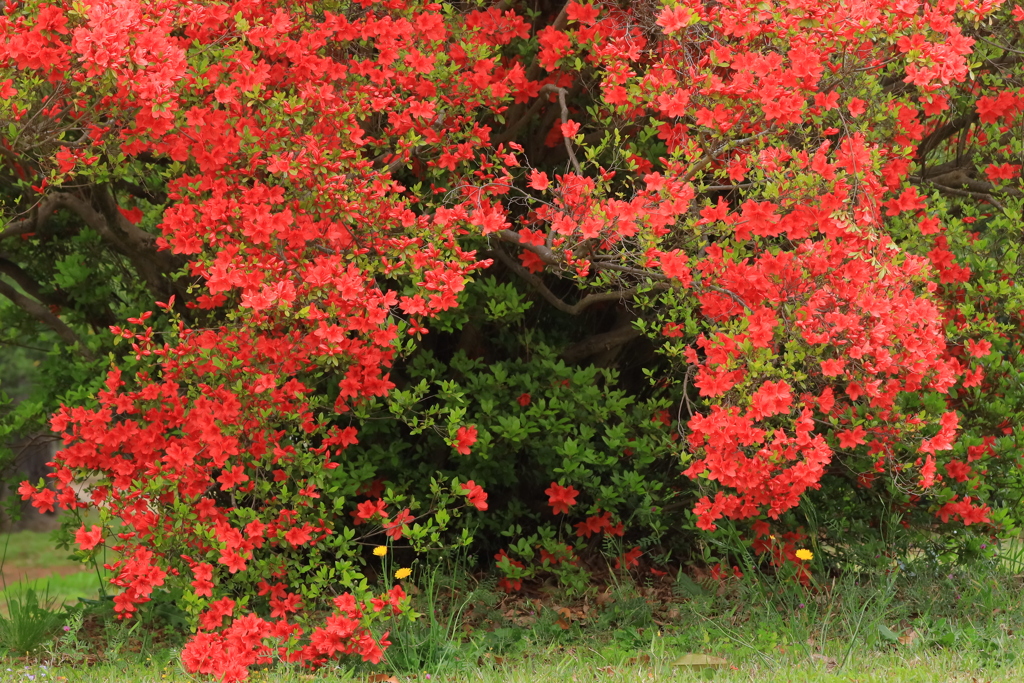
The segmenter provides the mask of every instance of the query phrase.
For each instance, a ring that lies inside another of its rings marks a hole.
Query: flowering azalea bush
[[[513,538],[496,554],[511,588],[535,552],[545,566],[576,562],[576,540],[604,539],[620,568],[636,567],[646,549],[671,554],[662,538],[675,512],[696,532],[728,531],[769,562],[804,568],[806,544],[850,542],[843,530],[893,514],[920,525],[950,522],[993,531],[1013,525],[1008,491],[1020,485],[1017,457],[1019,298],[1011,236],[1019,229],[1019,96],[1014,84],[1020,8],[956,0],[925,2],[572,2],[528,11],[513,3],[450,6],[414,0],[317,2],[31,1],[8,4],[0,21],[0,95],[6,124],[3,242],[18,241],[18,258],[43,260],[52,242],[72,245],[60,268],[22,267],[5,258],[1,293],[78,354],[84,387],[51,420],[65,441],[50,488],[26,481],[20,492],[39,508],[99,509],[103,523],[75,534],[82,554],[113,546],[117,611],[129,617],[163,585],[182,587],[197,631],[183,655],[188,668],[234,680],[274,656],[317,664],[340,653],[376,660],[386,642],[373,625],[404,606],[400,590],[373,598],[363,575],[361,545],[379,534],[423,549],[447,542],[454,509],[485,511]],[[100,302],[63,291],[85,281],[81,253],[99,243],[133,276],[120,301],[145,297],[154,304],[122,321]],[[474,321],[473,284],[492,292],[481,313],[493,327],[519,325],[515,343],[491,344]],[[838,525],[812,524],[814,506]],[[977,276],[989,258],[1005,267]]]
[[[10,10],[2,25],[5,37],[3,57],[18,81],[6,81],[5,108],[25,137],[46,131],[44,148],[32,148],[42,176],[32,188],[81,216],[95,232],[109,232],[145,274],[164,261],[164,274],[187,262],[187,268],[169,282],[154,277],[152,287],[169,295],[160,305],[171,323],[160,332],[149,324],[150,311],[110,329],[130,349],[139,370],[129,377],[112,370],[93,407],[64,407],[52,420],[69,444],[58,459],[54,489],[20,489],[39,509],[99,507],[104,520],[118,520],[106,531],[80,529],[77,539],[84,553],[105,541],[123,556],[113,564],[116,612],[128,618],[162,585],[187,586],[184,604],[200,630],[182,655],[189,668],[235,680],[272,655],[315,665],[332,656],[351,653],[378,662],[386,642],[368,629],[373,621],[402,606],[400,590],[370,601],[368,585],[356,565],[363,537],[348,520],[373,523],[372,532],[419,541],[437,533],[429,513],[448,507],[449,488],[437,486],[433,510],[392,509],[387,498],[346,505],[361,484],[357,463],[346,463],[347,480],[325,480],[358,437],[356,427],[332,424],[356,404],[392,388],[386,372],[399,333],[418,331],[420,318],[454,306],[468,273],[482,265],[454,239],[467,223],[457,204],[448,211],[418,217],[399,183],[360,151],[364,146],[393,148],[437,117],[425,110],[369,132],[359,125],[408,87],[408,96],[450,78],[446,67],[421,80],[423,55],[448,34],[437,6],[414,8],[419,28],[392,34],[389,14],[302,16],[271,5],[102,4],[80,7],[35,3]],[[166,178],[166,203],[157,241],[139,228],[145,197],[127,204],[109,184],[113,177],[127,182],[150,163]],[[404,62],[344,54],[341,46],[384,28],[385,42],[404,34]],[[453,492],[474,508],[486,509],[486,493],[474,482],[455,482]],[[453,426],[452,447],[467,450],[474,440],[471,426]],[[87,503],[76,498],[75,481],[98,476]],[[464,143],[468,150],[483,142],[473,123],[465,122]],[[487,102],[491,95],[467,83],[466,104]],[[410,282],[409,294],[381,285],[377,278]],[[319,611],[334,607],[326,626],[309,625]],[[389,95],[378,91],[381,78],[396,79]],[[357,595],[328,600],[342,589]],[[66,136],[85,130],[78,143]]]

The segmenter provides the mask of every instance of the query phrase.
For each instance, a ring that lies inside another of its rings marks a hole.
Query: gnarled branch
[[[4,230],[0,231],[0,241],[10,237],[18,236],[41,232],[45,229],[47,222],[54,212],[67,206],[64,199],[68,196],[64,193],[53,193],[41,199],[30,211],[30,215],[24,218],[13,221]]]
[[[59,289],[54,292],[44,293],[38,282],[27,272],[16,263],[13,258],[6,254],[0,252],[0,274],[7,276],[23,291],[46,306],[71,307],[74,303],[67,293]],[[86,316],[94,327],[105,329],[116,323],[116,319],[106,303],[97,303],[92,313]]]
[[[119,210],[113,196],[105,186],[94,186],[90,189],[94,203],[74,195],[63,195],[63,203],[128,259],[141,279],[155,296],[164,298],[177,293],[179,301],[184,299],[184,291],[170,282],[169,275],[179,268],[184,262],[170,253],[159,251],[156,244],[156,237],[128,221]]]
[[[641,332],[631,324],[626,326],[619,327],[604,333],[594,335],[565,348],[560,355],[561,359],[568,364],[573,364],[596,354],[609,351],[642,336]]]
[[[499,248],[494,251],[495,256],[510,270],[525,281],[555,308],[570,315],[576,316],[591,306],[600,303],[629,299],[639,291],[635,287],[627,290],[619,290],[587,295],[575,304],[568,304],[551,291],[544,283],[542,279],[519,264],[508,254],[503,249]]]
[[[917,151],[918,162],[924,167],[926,156],[943,141],[973,125],[980,118],[972,106],[971,113],[962,116],[939,127],[926,136],[919,145]]]
[[[74,332],[59,317],[54,314],[44,305],[20,292],[3,280],[0,280],[0,294],[11,300],[14,304],[51,329],[66,343],[72,347],[77,347],[77,352],[88,360],[94,360],[94,356]]]
[[[0,253],[0,274],[5,275],[15,282],[20,288],[30,296],[46,305],[60,305],[64,302],[43,294],[39,285],[33,278],[5,254]]]

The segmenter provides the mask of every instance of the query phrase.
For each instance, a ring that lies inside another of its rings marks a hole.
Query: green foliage
[[[642,378],[625,380],[618,368],[568,364],[560,355],[589,329],[569,322],[565,317],[535,311],[535,295],[517,283],[490,276],[469,284],[459,308],[443,318],[391,376],[399,386],[388,398],[363,408],[359,447],[351,447],[352,461],[366,463],[363,477],[426,498],[424,485],[435,472],[472,479],[488,492],[488,512],[474,518],[476,551],[488,555],[505,548],[519,560],[536,560],[538,570],[558,572],[563,583],[585,586],[587,573],[575,564],[555,565],[582,552],[591,561],[607,550],[612,559],[622,554],[622,544],[641,545],[661,557],[685,550],[686,538],[677,532],[685,522],[690,484],[679,475],[678,436],[670,426],[668,396]],[[566,550],[576,539],[570,523],[607,512],[625,527],[625,537],[603,548],[599,533],[588,545]],[[569,515],[554,515],[544,491],[554,482],[581,492]],[[450,446],[453,424],[472,424],[479,432],[470,454],[461,454]],[[524,569],[518,576],[511,566],[504,565],[512,580],[535,573]]]
[[[77,343],[70,344],[53,329],[7,299],[0,296],[0,470],[14,487],[24,478],[12,465],[13,453],[8,447],[14,440],[49,430],[49,418],[61,404],[94,405],[94,398],[113,360],[125,367],[138,367],[129,346],[118,347],[109,327],[153,308],[154,296],[127,256],[91,229],[57,212],[45,223],[45,229],[21,239],[5,241],[3,258],[21,266],[10,265],[6,273],[18,272],[18,277],[8,282],[23,294],[25,286],[31,287],[31,295],[59,316]],[[160,215],[150,211],[142,228],[153,229]],[[153,322],[163,332],[165,319]],[[0,196],[0,206],[10,203],[6,196]]]

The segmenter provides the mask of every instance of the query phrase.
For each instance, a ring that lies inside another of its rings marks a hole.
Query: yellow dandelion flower
[[[795,553],[796,557],[801,560],[808,561],[812,560],[814,556],[812,551],[805,549],[798,549]]]
[[[384,557],[387,553],[387,548],[384,546],[378,546],[373,549],[373,554],[379,557]]]
[[[395,578],[401,580],[408,578],[412,573],[410,568],[403,568],[398,569],[395,573]]]

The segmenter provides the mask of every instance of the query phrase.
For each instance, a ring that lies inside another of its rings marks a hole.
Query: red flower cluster
[[[334,598],[335,613],[327,617],[325,625],[314,629],[303,640],[303,628],[297,624],[290,624],[282,613],[277,621],[263,619],[251,613],[233,618],[229,626],[218,631],[224,618],[232,616],[236,603],[226,598],[210,604],[209,609],[199,617],[202,630],[188,642],[182,652],[182,661],[187,671],[216,677],[229,683],[247,679],[250,666],[272,663],[277,656],[286,661],[316,666],[340,655],[354,655],[375,664],[380,662],[384,650],[389,644],[386,633],[378,640],[372,636],[367,626],[376,614],[387,608],[396,615],[404,607],[407,596],[400,586],[395,586],[387,595],[373,600],[368,612],[350,593]],[[308,643],[296,649],[290,648],[286,643],[304,640]]]
[[[613,536],[622,536],[624,532],[624,526],[621,522],[617,524],[613,525],[610,512],[606,511],[604,513],[592,515],[582,522],[575,524],[576,533],[577,537],[589,538],[593,535],[605,532]]]
[[[456,448],[457,452],[464,455],[468,455],[471,451],[471,446],[476,442],[478,434],[477,429],[472,427],[461,427],[457,430],[456,437]]]
[[[503,564],[514,572],[526,568],[523,563],[508,556],[506,551],[502,549],[493,557],[497,562],[498,568],[502,569]],[[504,576],[499,581],[499,587],[507,593],[515,592],[521,589],[522,585],[522,580],[513,574],[512,576]]]

